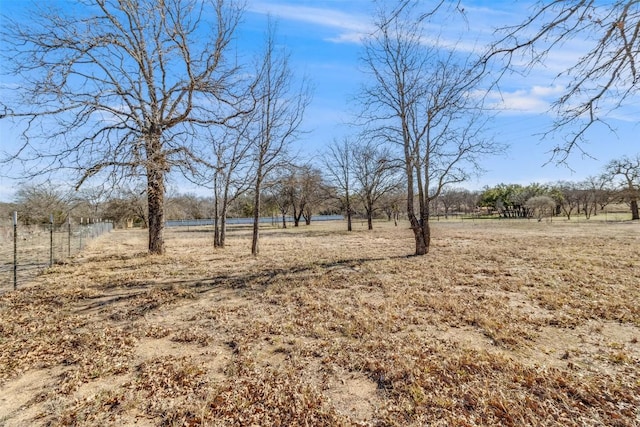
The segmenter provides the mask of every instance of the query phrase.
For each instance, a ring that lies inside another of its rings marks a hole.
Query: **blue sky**
[[[260,46],[268,14],[277,19],[279,41],[288,47],[295,73],[308,75],[315,90],[312,103],[307,111],[304,127],[308,132],[295,145],[302,155],[311,157],[322,154],[324,146],[336,138],[355,133],[346,124],[358,107],[353,101],[362,81],[361,65],[359,61],[362,35],[369,30],[373,5],[370,0],[321,0],[317,1],[271,0],[248,0],[243,22],[238,34],[238,49],[249,55]],[[550,103],[561,93],[563,82],[554,80],[555,76],[578,59],[582,47],[579,40],[550,55],[547,62],[534,69],[526,76],[518,75],[510,76],[503,82],[501,97],[493,99],[502,109],[493,122],[491,132],[499,142],[509,144],[511,148],[502,156],[485,159],[482,163],[487,172],[482,176],[465,184],[466,188],[475,189],[500,183],[543,183],[561,180],[577,181],[598,173],[609,160],[639,152],[635,134],[640,130],[634,118],[640,110],[638,104],[619,110],[607,121],[616,133],[603,126],[589,133],[590,144],[584,146],[592,158],[575,153],[569,159],[568,167],[548,163],[554,140],[541,140],[540,134],[550,127],[552,118],[548,112]],[[489,41],[495,27],[521,22],[532,2],[466,0],[462,2],[467,15],[467,22],[449,22],[430,29],[441,38],[455,42],[459,48],[471,50]],[[0,150],[10,150],[16,143],[17,134],[8,122],[1,120],[0,125]],[[0,0],[0,13],[16,16],[21,12],[28,11],[27,3],[20,0]],[[0,177],[0,200],[11,200],[15,181]],[[191,187],[179,185],[180,181],[176,179],[177,191],[194,191]],[[0,96],[4,84],[0,81]]]

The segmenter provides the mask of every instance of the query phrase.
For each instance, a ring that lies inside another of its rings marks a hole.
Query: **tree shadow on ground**
[[[116,284],[101,288],[108,291],[84,297],[76,301],[74,311],[79,314],[87,314],[91,312],[105,310],[143,298],[153,291],[175,293],[183,299],[203,296],[212,292],[232,291],[238,296],[244,296],[262,293],[284,276],[309,274],[318,275],[318,270],[327,271],[338,269],[347,269],[355,272],[366,263],[395,259],[406,259],[406,256],[394,256],[396,257],[359,258],[331,261],[313,262],[287,268],[277,268],[237,274],[224,274],[208,278],[134,281]]]

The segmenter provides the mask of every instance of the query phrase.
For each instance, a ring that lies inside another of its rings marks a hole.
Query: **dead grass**
[[[0,398],[0,425],[161,425],[403,426],[446,425],[634,426],[640,423],[640,230],[636,224],[506,221],[435,222],[432,253],[424,257],[411,257],[412,237],[408,229],[380,222],[376,231],[343,232],[344,224],[318,224],[298,229],[264,229],[259,258],[249,256],[249,235],[243,228],[231,230],[226,250],[214,250],[207,230],[167,230],[168,256],[144,255],[145,233],[117,231],[93,243],[83,254],[50,269],[27,286],[0,296],[0,382],[6,391]]]

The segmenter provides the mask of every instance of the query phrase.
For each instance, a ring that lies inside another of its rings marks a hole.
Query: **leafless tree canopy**
[[[407,200],[407,211],[416,240],[416,254],[426,254],[430,243],[429,218],[429,201],[437,196],[444,186],[464,181],[478,168],[477,157],[498,151],[501,147],[482,134],[487,117],[482,114],[482,99],[475,95],[483,76],[482,69],[474,59],[462,57],[454,51],[440,46],[431,34],[427,34],[424,29],[426,23],[435,16],[433,11],[425,13],[420,10],[421,2],[404,1],[399,8],[389,11],[382,9],[375,23],[375,31],[365,44],[363,62],[371,82],[361,91],[362,117],[368,126],[370,136],[398,148],[404,165],[408,195]]]
[[[253,119],[253,115],[242,115],[235,119],[231,125],[211,132],[210,138],[213,155],[213,164],[205,170],[214,172],[212,178],[207,180],[213,183],[213,191],[214,243],[214,247],[224,247],[226,238],[226,219],[230,205],[253,185],[255,176],[256,164],[255,159],[251,154],[253,146],[249,132]]]
[[[347,230],[352,232],[352,213],[353,215],[352,197],[355,185],[355,179],[353,175],[353,147],[355,144],[345,137],[341,141],[336,140],[327,148],[327,152],[324,158],[323,164],[325,172],[330,183],[334,188],[341,207],[347,218]]]
[[[356,144],[352,148],[352,165],[353,175],[357,184],[356,194],[362,203],[367,216],[368,230],[373,229],[373,216],[376,210],[381,208],[380,202],[383,197],[402,187],[400,177],[398,172],[402,170],[402,166],[400,162],[394,160],[391,149],[388,145],[378,146],[372,142]]]
[[[558,144],[553,151],[554,160],[564,162],[572,151],[584,152],[583,145],[586,131],[597,123],[607,124],[607,115],[633,99],[638,93],[638,83],[639,79],[637,59],[640,51],[640,2],[633,0],[619,0],[608,2],[599,2],[595,0],[556,0],[538,2],[529,17],[521,24],[499,29],[499,38],[492,48],[487,58],[496,56],[505,57],[509,68],[517,69],[516,63],[524,60],[529,69],[545,62],[549,55],[569,41],[579,41],[585,44],[585,53],[576,63],[557,77],[569,77],[566,90],[553,106],[558,115],[553,128],[563,135],[564,141]]]
[[[140,174],[146,176],[149,207],[150,252],[163,253],[163,203],[166,173],[174,166],[186,171],[202,158],[195,143],[198,127],[224,123],[228,117],[238,115],[237,66],[228,60],[226,54],[242,10],[232,3],[221,0],[90,0],[79,0],[62,9],[55,3],[45,2],[28,23],[9,20],[1,35],[9,73],[20,78],[14,99],[2,101],[9,117],[25,120],[24,142],[8,159],[26,162],[27,174],[48,173],[64,168],[72,170],[78,187],[94,175],[129,176]]]

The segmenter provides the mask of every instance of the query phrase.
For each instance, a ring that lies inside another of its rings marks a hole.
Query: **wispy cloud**
[[[504,112],[510,114],[535,114],[546,113],[550,111],[551,103],[563,92],[563,87],[559,85],[549,86],[538,86],[536,85],[525,89],[519,89],[511,91],[491,91],[488,95],[492,109]]]
[[[333,29],[338,31],[337,35],[330,37],[325,40],[337,43],[360,43],[363,37],[371,31],[368,14],[350,13],[329,8],[313,7],[294,5],[277,2],[262,2],[258,1],[250,4],[247,9],[250,12],[273,15],[282,19],[289,20],[316,25],[322,27]]]

